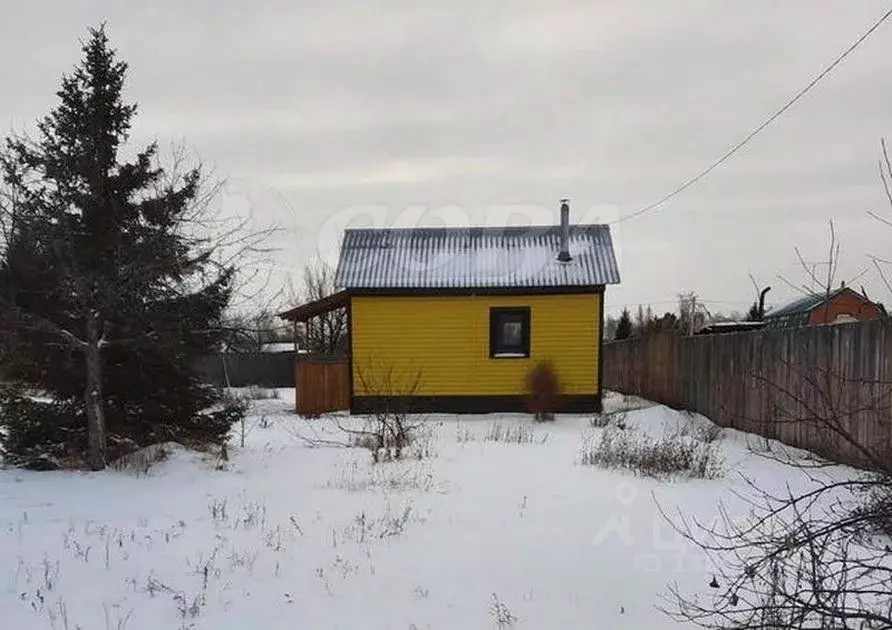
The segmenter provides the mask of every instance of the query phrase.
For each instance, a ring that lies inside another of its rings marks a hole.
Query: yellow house
[[[525,410],[525,376],[538,362],[549,361],[559,378],[563,412],[601,411],[600,351],[605,286],[620,282],[608,225],[570,225],[567,202],[561,205],[561,225],[513,227],[350,229],[344,233],[335,283],[344,290],[322,302],[301,306],[283,315],[296,320],[339,306],[347,307],[349,344],[347,371],[350,413],[369,413],[385,400],[398,399],[411,411],[471,413]]]

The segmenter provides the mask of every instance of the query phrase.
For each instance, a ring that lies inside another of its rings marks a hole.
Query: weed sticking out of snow
[[[515,416],[508,420],[496,420],[483,425],[475,422],[459,421],[455,423],[455,440],[457,444],[467,444],[476,442],[510,444],[546,444],[550,434],[540,429],[541,423],[531,424],[525,416]]]
[[[501,600],[496,593],[492,593],[492,602],[490,608],[490,612],[497,628],[502,629],[512,628],[517,621],[517,617],[509,608],[504,601]]]
[[[367,515],[364,511],[355,517],[352,523],[339,531],[339,538],[342,542],[347,540],[361,544],[365,544],[375,540],[381,540],[402,535],[410,521],[421,522],[420,518],[414,513],[412,504],[410,503],[394,511],[388,503],[385,508],[384,513],[378,516]]]
[[[477,435],[470,427],[460,421],[456,423],[456,430],[455,435],[457,444],[466,444],[477,440]]]
[[[471,427],[460,422],[456,424],[456,443],[463,444],[474,442],[513,444],[545,444],[549,437],[548,433],[540,433],[530,424],[520,419],[509,421],[495,421],[490,423],[484,432],[478,431]]]
[[[335,478],[326,482],[323,486],[330,489],[343,490],[352,492],[389,491],[407,491],[414,490],[427,492],[437,488],[431,467],[421,465],[416,462],[406,460],[398,462],[391,462],[386,465],[363,465],[358,462],[350,462],[340,468]]]
[[[545,444],[548,438],[547,433],[537,436],[535,431],[532,426],[521,422],[513,423],[508,423],[494,422],[490,427],[488,433],[484,436],[484,441],[489,442],[495,442],[515,444]]]

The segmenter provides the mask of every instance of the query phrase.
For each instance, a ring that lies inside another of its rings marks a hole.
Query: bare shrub
[[[637,474],[658,478],[665,478],[678,475],[700,478],[715,478],[721,473],[721,465],[715,444],[698,441],[675,434],[665,435],[658,440],[637,432],[625,430],[611,426],[605,429],[598,440],[591,439],[583,446],[580,464],[610,469],[626,470]]]
[[[369,449],[375,462],[401,460],[409,452],[408,447],[412,444],[424,422],[423,418],[410,413],[409,399],[418,393],[421,383],[421,371],[399,372],[393,364],[377,363],[373,361],[367,366],[358,370],[358,380],[365,394],[375,401],[370,419],[361,430],[339,427],[351,437],[353,445]]]
[[[528,398],[527,404],[530,412],[534,414],[535,420],[539,422],[548,421],[553,421],[555,412],[559,409],[561,397],[561,389],[557,375],[550,362],[542,361],[535,366],[527,373],[525,382]]]

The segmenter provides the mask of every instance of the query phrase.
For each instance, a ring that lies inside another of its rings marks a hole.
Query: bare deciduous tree
[[[313,353],[325,355],[337,355],[346,352],[348,320],[346,310],[342,307],[320,315],[305,324],[303,333],[305,347]],[[303,281],[303,299],[308,302],[319,300],[334,294],[337,290],[334,281],[334,271],[331,266],[321,260],[317,259],[305,265]]]
[[[225,346],[224,350],[230,352],[261,352],[268,343],[294,342],[294,336],[291,326],[282,324],[277,314],[278,309],[266,308],[260,308],[252,312],[243,314],[234,314],[227,317],[224,326],[226,333],[224,342]]]

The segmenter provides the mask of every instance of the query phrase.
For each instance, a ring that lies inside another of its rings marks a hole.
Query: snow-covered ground
[[[719,500],[742,516],[742,494],[752,491],[740,472],[767,489],[810,484],[803,471],[763,458],[747,449],[747,436],[725,430],[718,441],[725,473],[720,479],[660,481],[579,465],[581,447],[599,435],[586,416],[565,416],[548,425],[533,425],[525,415],[431,416],[422,459],[374,465],[367,450],[331,446],[326,441],[341,438],[332,418],[304,420],[293,415],[291,392],[283,390],[281,399],[258,401],[246,425],[244,448],[237,433],[226,464],[180,450],[145,475],[111,470],[99,473],[0,471],[0,627],[13,629],[152,630],[186,628],[223,630],[307,628],[322,629],[647,628],[679,627],[656,609],[670,582],[686,590],[706,591],[711,574],[700,553],[682,542],[657,509],[709,521],[715,519]],[[630,428],[655,433],[706,420],[612,396],[609,407],[634,406],[625,419]],[[484,437],[523,425],[527,443],[486,441]]]

